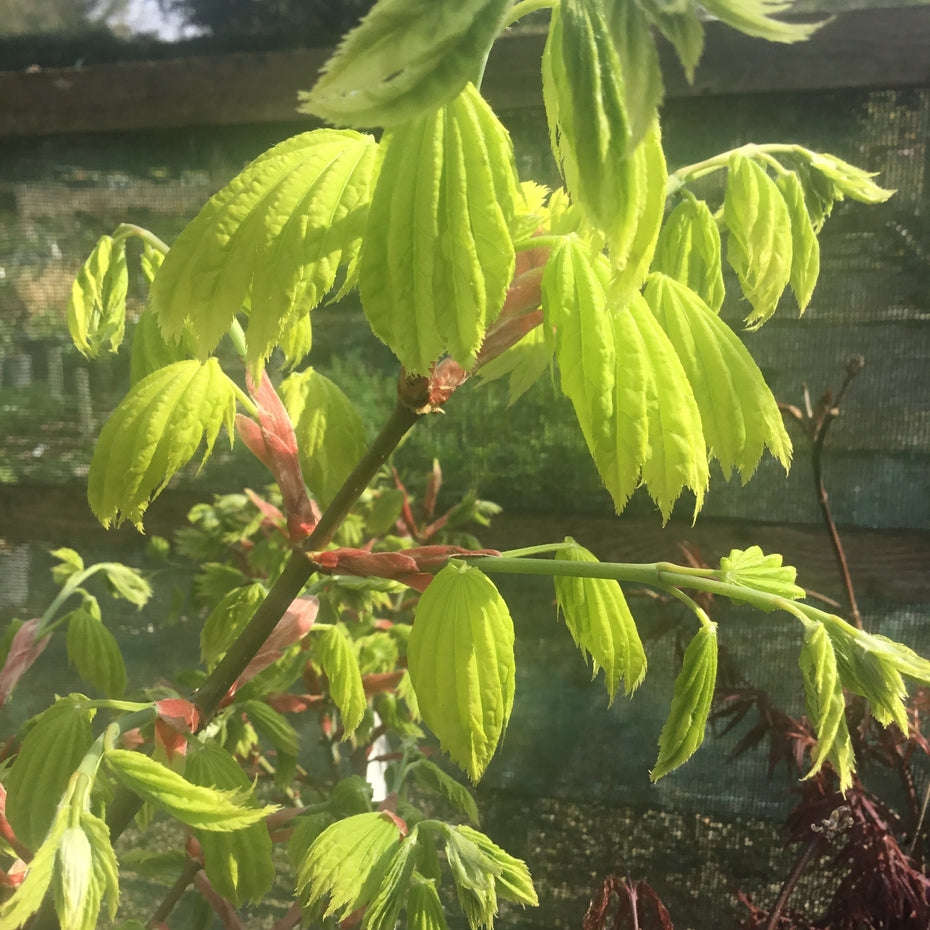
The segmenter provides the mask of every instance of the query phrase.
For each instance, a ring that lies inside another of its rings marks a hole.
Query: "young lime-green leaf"
[[[422,879],[415,876],[409,891],[406,904],[407,926],[410,930],[448,930],[443,906],[438,894],[435,881],[431,879]]]
[[[264,600],[268,590],[261,584],[257,582],[250,585],[236,587],[226,593],[209,614],[201,630],[200,639],[201,656],[208,669],[212,669],[249,621],[260,603]]]
[[[630,422],[640,409],[645,409],[646,444],[634,447],[640,454],[642,480],[666,521],[670,517],[673,504],[686,486],[695,493],[695,514],[700,510],[709,480],[708,462],[699,407],[686,372],[669,338],[661,328],[644,298],[637,292],[628,307],[615,313],[616,377],[616,415],[618,448],[628,435],[637,437],[637,445],[641,440],[640,426]],[[608,483],[619,511],[622,500]],[[625,493],[629,487],[626,483],[620,489]]]
[[[267,703],[257,700],[249,700],[236,705],[245,714],[257,733],[269,741],[278,753],[293,757],[297,755],[299,747],[299,737],[297,732],[285,716],[276,711]]]
[[[491,381],[509,374],[508,391],[508,406],[512,405],[532,387],[551,365],[553,346],[552,340],[547,339],[542,327],[536,326],[512,347],[481,367],[478,372],[484,380]]]
[[[339,268],[348,265],[358,251],[364,231],[377,146],[372,138],[351,131],[317,130],[297,135],[262,154],[210,200],[178,237],[153,282],[149,299],[166,338],[180,340],[189,322],[201,358],[212,352],[246,302],[250,305],[248,360],[260,366],[277,343],[302,315],[317,306],[333,287]]]
[[[333,124],[365,128],[378,126],[393,127],[417,118],[454,98],[468,82],[477,78],[491,45],[503,26],[512,0],[463,0],[454,4],[429,0],[381,0],[353,31],[348,34],[324,68],[323,75],[310,92],[301,92],[301,110],[319,116]]]
[[[654,121],[640,143],[630,156],[641,193],[637,195],[638,211],[634,219],[635,227],[628,251],[624,254],[618,254],[612,251],[610,257],[615,270],[610,287],[611,300],[615,306],[624,306],[634,291],[639,289],[646,277],[652,262],[663,218],[668,175],[664,151],[662,147],[658,121]]]
[[[834,198],[840,200],[847,197],[863,203],[875,204],[887,201],[896,191],[882,188],[871,179],[877,174],[868,172],[830,154],[813,152],[798,147],[795,152],[809,165],[811,169],[832,183]]]
[[[795,172],[789,172],[778,176],[776,182],[788,208],[791,220],[792,240],[792,261],[789,281],[801,314],[806,309],[818,279],[820,267],[820,247],[806,203],[802,184]]]
[[[687,761],[702,744],[716,682],[718,650],[716,624],[702,626],[686,648],[682,668],[675,680],[673,698],[669,715],[660,735],[658,760],[649,777],[654,782]]]
[[[327,901],[323,916],[335,915],[339,921],[370,901],[381,885],[389,865],[402,841],[396,818],[384,812],[367,812],[348,817],[330,825],[316,838],[300,862],[297,871],[297,891],[303,904],[317,913]]]
[[[857,630],[852,635],[869,651],[881,656],[882,660],[892,665],[902,674],[914,679],[923,685],[930,685],[930,662],[916,653],[910,648],[879,634],[870,634]],[[839,618],[834,618],[834,622],[843,623]]]
[[[683,367],[697,403],[708,455],[718,458],[725,475],[737,468],[744,482],[753,474],[766,446],[787,471],[791,460],[791,444],[775,399],[747,349],[732,330],[688,287],[662,274],[652,274],[643,294],[663,331],[669,339]]]
[[[274,882],[275,868],[272,858],[272,845],[267,826],[261,821],[239,829],[227,832],[212,830],[195,830],[196,835],[202,849],[205,872],[215,890],[238,907],[248,901],[258,901],[266,895]],[[235,758],[216,744],[195,742],[189,749],[185,764],[185,777],[195,785],[249,794],[251,790],[249,779]]]
[[[652,35],[648,19],[638,0],[604,0],[604,9],[609,31],[609,36],[616,49],[625,91],[625,107],[629,129],[629,150],[635,149],[656,121],[657,109],[662,100],[664,89],[658,53]]]
[[[288,369],[293,369],[308,355],[312,347],[312,326],[309,312],[298,317],[295,323],[283,333],[278,342],[284,356],[285,364]]]
[[[762,167],[749,157],[737,152],[730,160],[723,210],[723,219],[728,231],[727,259],[739,279],[743,292],[752,305],[752,312],[745,317],[749,329],[759,328],[773,314],[782,293],[789,282],[792,265],[792,225],[788,207],[778,187]]]
[[[309,368],[289,376],[281,383],[280,394],[294,427],[300,456],[301,470],[310,492],[324,505],[329,503],[364,453],[367,446],[364,425],[348,398],[336,384],[313,368]]]
[[[804,778],[810,778],[819,771],[825,762],[830,761],[840,781],[840,791],[845,792],[851,785],[855,761],[845,715],[846,705],[835,652],[830,638],[822,622],[810,622],[806,627],[805,636],[799,658],[804,684],[808,714],[819,740],[812,755],[811,768]]]
[[[140,315],[133,330],[130,366],[130,383],[134,385],[159,369],[177,362],[192,358],[197,355],[196,345],[189,323],[184,329],[181,338],[177,340],[166,340],[161,331],[157,316],[151,306],[147,306]]]
[[[666,218],[659,235],[651,267],[653,271],[667,275],[694,291],[715,313],[719,313],[725,294],[722,266],[720,234],[715,220],[706,202],[687,196]]]
[[[107,562],[99,564],[99,568],[104,577],[113,596],[124,599],[140,609],[148,603],[152,596],[152,589],[150,584],[139,571],[121,563]]]
[[[453,826],[445,832],[445,856],[455,884],[457,897],[471,930],[493,927],[493,921],[499,909],[494,877],[501,872],[500,866],[484,853],[472,838]]]
[[[484,834],[466,825],[460,825],[452,828],[452,832],[463,838],[472,842],[493,868],[489,870],[492,874],[496,892],[501,898],[526,906],[538,906],[538,898],[525,862],[512,856],[494,843]]]
[[[824,20],[814,23],[790,23],[771,18],[775,14],[789,11],[795,0],[700,0],[708,13],[721,20],[733,28],[751,36],[774,42],[791,43],[805,40],[829,20]]]
[[[509,232],[517,191],[512,147],[508,134],[471,84],[456,98],[437,111],[387,135],[382,143],[386,148],[373,198],[359,273],[360,294],[368,323],[410,372],[423,373],[445,351],[466,368],[472,367],[487,326],[501,310],[514,270],[514,251]]]
[[[439,739],[442,747],[476,782],[483,774],[507,725],[513,703],[515,675],[513,624],[507,606],[491,580],[476,568],[453,560],[435,576],[419,601],[408,647],[409,670],[423,718]]]
[[[48,552],[52,557],[58,559],[60,563],[52,568],[52,574],[55,584],[62,585],[73,575],[84,571],[85,566],[82,558],[75,550],[65,547]]]
[[[125,692],[126,682],[126,669],[122,654],[114,636],[104,625],[95,598],[85,598],[84,605],[66,615],[68,626],[66,643],[69,662],[75,666],[81,678],[108,698],[121,698]]]
[[[189,826],[205,830],[232,831],[257,823],[278,808],[271,806],[262,808],[251,806],[252,800],[249,793],[239,790],[225,791],[194,785],[167,767],[139,752],[111,749],[104,755],[111,771],[124,785],[143,799],[165,810],[174,817]]]
[[[340,711],[346,739],[352,735],[361,722],[367,706],[367,702],[355,652],[344,630],[338,626],[326,629],[314,639],[314,655],[329,680],[330,693]]]
[[[647,660],[634,620],[618,583],[608,579],[582,578],[554,576],[556,599],[574,641],[585,657],[591,656],[594,676],[603,667],[609,700],[613,701],[622,680],[626,694],[632,693],[646,676]],[[557,551],[555,559],[584,562],[598,562],[593,554],[567,537],[565,541],[566,547]]]
[[[150,286],[162,264],[167,253],[154,246],[148,240],[143,240],[143,246],[140,258],[140,263],[142,272],[147,284]]]
[[[782,564],[783,560],[781,555],[776,553],[765,555],[759,546],[751,546],[746,550],[732,549],[728,556],[721,558],[722,580],[727,583],[750,588],[793,600],[802,599],[806,596],[805,590],[794,583],[798,572],[794,567]]]
[[[70,805],[65,804],[56,810],[53,805],[53,820],[48,827],[48,833],[41,835],[35,846],[35,854],[30,862],[26,877],[13,894],[0,905],[0,930],[20,930],[39,909],[56,874],[58,866],[58,850],[63,836],[69,825],[70,815]],[[16,830],[19,839],[25,841],[22,834]]]
[[[644,164],[630,157],[635,148],[626,106],[626,87],[617,50],[612,43],[603,41],[609,30],[602,6],[589,0],[567,0],[554,8],[543,58],[543,89],[552,146],[573,201],[580,204],[591,223],[605,234],[615,261],[622,265],[630,251],[645,199]]]
[[[407,768],[407,772],[412,775],[418,784],[441,795],[463,813],[476,825],[480,822],[476,803],[472,795],[466,787],[434,763],[424,758],[417,761]]]
[[[669,3],[665,0],[639,0],[652,22],[675,49],[689,83],[693,83],[695,70],[703,53],[704,45],[704,27],[695,7],[691,2],[681,3]]]
[[[37,718],[23,741],[6,781],[6,816],[18,839],[31,849],[38,849],[55,816],[55,812],[72,774],[93,742],[93,736],[90,725],[94,712],[81,706],[86,700],[79,694],[61,699]]]
[[[221,427],[232,437],[235,408],[235,388],[213,357],[202,364],[193,360],[174,363],[153,373],[133,387],[120,403],[102,429],[92,459],[88,482],[88,499],[93,512],[104,526],[130,519],[141,531],[143,515],[150,501],[162,491],[174,473],[191,459],[204,439],[206,444],[204,459],[210,454]]]
[[[362,930],[395,930],[400,912],[403,906],[418,859],[417,831],[415,830],[395,851],[385,871],[380,887],[366,909],[362,924]]]
[[[105,346],[112,352],[116,352],[124,339],[128,277],[125,254],[125,240],[104,236],[98,242],[73,284],[67,310],[68,327],[74,345],[86,358],[95,358]]]
[[[53,892],[56,912],[61,930],[95,930],[103,900],[107,899],[110,921],[115,917],[118,901],[118,865],[105,822],[87,812],[82,812],[79,825],[68,827],[62,835],[57,853],[53,883]]]

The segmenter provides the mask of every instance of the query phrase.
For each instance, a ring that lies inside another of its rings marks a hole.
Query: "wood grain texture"
[[[39,70],[34,73],[0,72],[0,137],[211,125],[243,124],[297,120],[296,91],[309,88],[329,53],[325,48],[89,66],[84,68]],[[926,6],[853,11],[834,20],[807,42],[785,46],[752,39],[716,23],[708,23],[706,53],[693,85],[688,85],[670,47],[663,41],[661,49],[668,96],[678,96],[867,87],[904,87],[930,84],[930,10]],[[545,39],[541,32],[521,32],[502,38],[490,57],[483,88],[493,107],[501,111],[541,106],[539,60]]]

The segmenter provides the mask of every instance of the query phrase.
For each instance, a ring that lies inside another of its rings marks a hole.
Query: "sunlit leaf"
[[[650,775],[651,781],[656,781],[687,761],[702,744],[716,682],[718,649],[716,625],[702,625],[686,649],[681,670],[676,678],[670,713],[660,735],[658,760]]]
[[[765,555],[759,546],[751,546],[745,550],[733,549],[728,556],[721,558],[722,580],[728,583],[755,589],[792,600],[803,599],[806,595],[805,590],[794,583],[798,572],[794,567],[782,564],[783,560],[781,555],[776,553]]]
[[[235,388],[214,358],[203,364],[196,361],[178,362],[158,370],[135,385],[119,404],[102,429],[92,459],[88,482],[88,498],[92,510],[103,525],[120,524],[128,518],[141,530],[142,517],[151,499],[161,492],[175,472],[192,458],[203,440],[206,444],[204,459],[210,454],[221,427],[225,426],[231,438],[235,403]]]
[[[390,127],[413,120],[453,98],[468,82],[477,79],[490,46],[502,28],[512,0],[463,0],[454,4],[420,0],[381,0],[356,28],[348,34],[324,68],[323,74],[311,91],[301,93],[301,111],[312,113],[334,124],[362,128],[378,126]]]
[[[507,724],[513,704],[515,675],[513,623],[506,605],[493,583],[478,569],[453,560],[436,575],[420,599],[408,647],[409,670],[423,719],[438,737],[443,748],[465,771],[476,782],[487,767]]]
[[[452,832],[474,843],[480,852],[493,866],[492,873],[497,894],[504,899],[526,906],[538,906],[538,900],[530,874],[524,862],[512,856],[494,843],[483,833],[466,825],[460,825],[452,828]]]
[[[128,274],[125,255],[125,240],[104,236],[98,242],[73,284],[67,310],[68,328],[75,346],[86,358],[95,358],[105,346],[111,352],[116,352],[122,342],[125,330],[126,298],[128,287]]]
[[[126,691],[126,669],[122,654],[114,636],[102,622],[98,605],[95,598],[85,598],[83,606],[66,615],[68,627],[66,643],[69,661],[74,664],[81,678],[107,697],[120,699]]]
[[[74,771],[93,742],[93,736],[90,725],[94,712],[81,706],[85,699],[78,695],[61,699],[37,718],[23,741],[6,781],[7,795],[5,813],[18,839],[31,849],[38,849],[55,816],[57,806]]]
[[[367,702],[355,652],[343,629],[337,626],[326,629],[314,639],[314,656],[329,680],[330,693],[340,711],[346,739],[352,734],[362,721]]]
[[[672,345],[683,367],[697,403],[708,454],[718,459],[725,474],[738,470],[744,482],[752,476],[766,447],[787,470],[791,460],[791,444],[776,401],[749,352],[733,331],[692,290],[664,275],[652,274],[644,291],[645,299]]]
[[[396,819],[385,812],[368,812],[345,818],[327,827],[314,841],[299,864],[297,872],[297,890],[304,905],[317,912],[326,901],[323,916],[335,915],[340,921],[371,900],[380,886],[386,871],[402,839]]]
[[[794,0],[700,0],[706,11],[733,28],[751,36],[775,42],[792,43],[805,40],[829,20],[812,23],[786,22],[772,18],[774,14],[786,12],[794,5]]]
[[[386,147],[374,195],[359,272],[359,287],[365,314],[374,333],[390,347],[409,371],[424,374],[445,351],[467,369],[472,367],[489,322],[500,312],[514,271],[514,250],[508,230],[518,189],[509,135],[472,85],[439,110],[386,135],[381,144]]]
[[[409,930],[447,930],[444,908],[438,894],[434,880],[415,879],[409,891],[406,905],[407,923]]]
[[[128,788],[142,798],[165,810],[174,817],[189,826],[205,830],[232,831],[259,822],[276,809],[273,805],[263,808],[252,806],[251,793],[240,790],[223,791],[193,784],[170,769],[139,752],[111,749],[104,755],[110,771]]]
[[[854,755],[845,716],[846,704],[835,652],[830,638],[821,622],[809,622],[806,626],[805,636],[799,657],[804,683],[808,715],[816,732],[818,741],[812,756],[810,769],[805,777],[810,778],[820,770],[825,762],[830,761],[840,781],[840,791],[845,792],[851,785],[854,766]]]
[[[110,921],[115,917],[118,900],[118,866],[105,822],[87,812],[82,812],[79,825],[69,826],[63,833],[57,853],[53,886],[55,906],[61,930],[95,930],[103,900],[107,898]]]
[[[704,47],[704,26],[693,3],[669,3],[665,0],[638,0],[654,24],[675,49],[689,83],[693,83],[695,70],[701,58]]]
[[[841,200],[846,197],[866,204],[875,204],[887,201],[896,191],[879,187],[872,179],[877,174],[868,172],[830,154],[813,152],[795,146],[795,151],[813,170],[832,183],[834,197]]]
[[[264,600],[268,590],[261,583],[255,582],[250,585],[235,587],[227,592],[211,611],[203,625],[200,636],[201,657],[208,669],[212,669],[249,621],[260,603]]]
[[[737,152],[731,157],[722,217],[728,230],[727,258],[736,273],[743,291],[754,309],[745,319],[749,329],[757,328],[773,314],[781,294],[789,282],[792,266],[792,224],[787,205],[776,184],[752,158]]]
[[[573,639],[584,656],[591,656],[594,676],[603,667],[608,697],[612,701],[622,681],[626,695],[632,693],[645,677],[647,660],[635,623],[619,585],[614,581],[606,579],[554,576],[556,599]],[[593,554],[567,537],[565,548],[557,550],[555,559],[590,563],[598,561]]]
[[[467,788],[438,766],[427,759],[420,759],[408,767],[407,771],[421,786],[438,793],[466,815],[473,824],[477,825],[480,820],[476,803],[472,795]]]
[[[778,176],[776,183],[783,196],[791,218],[792,242],[792,261],[790,275],[790,284],[801,313],[806,309],[818,279],[820,267],[820,246],[806,205],[803,188],[796,173],[790,172]]]
[[[329,503],[364,453],[367,446],[364,425],[348,398],[336,384],[314,369],[309,367],[302,371],[291,375],[282,382],[280,389],[282,399],[292,422],[297,440],[302,474],[311,493],[324,505]]]
[[[359,249],[365,226],[377,146],[372,138],[351,131],[317,130],[297,135],[262,154],[210,200],[178,237],[152,284],[150,300],[166,338],[181,339],[189,320],[199,356],[209,356],[247,301],[249,306],[248,360],[258,366],[301,317],[320,303],[336,282],[338,270],[351,262]]]
[[[392,930],[396,927],[400,911],[404,903],[413,873],[417,864],[418,852],[415,831],[395,851],[386,869],[379,888],[366,909],[362,924],[362,930]]]

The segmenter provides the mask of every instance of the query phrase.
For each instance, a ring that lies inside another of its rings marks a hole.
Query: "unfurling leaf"
[[[136,607],[140,609],[148,603],[152,596],[152,587],[146,579],[139,571],[121,563],[110,562],[96,563],[99,570],[103,575],[113,596],[127,600]]]
[[[409,891],[406,906],[408,930],[447,930],[444,908],[437,892],[435,881],[430,879],[425,879],[415,876]]]
[[[151,303],[165,336],[176,341],[190,331],[199,356],[210,355],[245,304],[249,305],[248,358],[254,372],[268,356],[276,344],[333,289],[339,271],[355,261],[364,231],[377,148],[373,138],[349,131],[317,130],[295,136],[262,154],[210,200],[178,237],[152,284]]]
[[[487,327],[500,312],[515,268],[514,251],[509,232],[518,190],[510,137],[473,85],[468,85],[456,98],[438,110],[386,135],[381,144],[385,150],[373,199],[359,271],[360,294],[365,314],[374,333],[387,344],[410,372],[425,374],[445,351],[467,371],[474,363]]]
[[[674,279],[696,293],[715,313],[719,313],[725,296],[725,289],[722,271],[721,242],[717,224],[706,203],[688,196],[668,216],[660,232],[651,269]]]
[[[765,555],[759,546],[752,546],[745,550],[733,549],[729,554],[721,559],[722,580],[728,583],[751,588],[793,600],[805,598],[805,590],[794,583],[798,572],[794,567],[782,564],[782,556],[778,554]]]
[[[355,652],[345,632],[339,626],[326,629],[314,642],[314,655],[328,679],[331,696],[341,713],[345,739],[352,735],[362,720],[367,702]]]
[[[783,196],[791,218],[792,244],[792,260],[790,276],[790,284],[801,313],[806,309],[819,276],[820,264],[820,246],[805,200],[803,187],[796,173],[790,172],[778,176],[776,183]]]
[[[303,476],[309,490],[323,505],[328,504],[363,455],[366,448],[365,428],[358,414],[347,397],[336,384],[312,368],[291,375],[282,382],[280,392],[294,427]]]
[[[675,681],[673,698],[669,715],[660,735],[658,760],[649,777],[654,782],[687,761],[700,746],[703,741],[716,681],[718,648],[715,624],[703,625],[685,650],[682,668]]]
[[[840,782],[840,791],[844,792],[851,786],[855,760],[845,715],[846,703],[833,644],[822,622],[808,622],[799,658],[804,684],[808,715],[819,740],[811,758],[811,767],[805,778],[814,776],[828,760],[833,767]]]
[[[745,319],[749,329],[759,328],[773,314],[782,293],[789,282],[792,265],[792,224],[788,208],[778,187],[761,166],[744,154],[736,151],[730,161],[723,211],[723,218],[728,230],[727,258],[736,273],[743,291],[754,309]]]
[[[88,483],[88,499],[93,512],[104,526],[130,519],[141,531],[143,515],[151,500],[161,492],[175,472],[192,458],[203,440],[206,444],[204,461],[209,455],[223,425],[231,438],[235,408],[235,388],[214,358],[202,364],[196,361],[178,362],[160,369],[135,385],[119,404],[101,431],[91,464]]]
[[[261,584],[257,582],[250,585],[235,587],[222,597],[208,616],[201,630],[200,639],[201,656],[208,669],[212,669],[249,621],[260,603],[264,600],[268,590]]]
[[[257,822],[236,830],[225,832],[200,829],[195,832],[202,849],[205,872],[215,890],[238,907],[250,900],[257,901],[266,895],[274,881],[275,869],[272,859],[272,844],[266,823]],[[250,793],[250,781],[235,758],[216,744],[195,741],[186,757],[185,776],[193,785],[239,792],[243,795]]]
[[[814,23],[789,23],[771,18],[773,14],[789,11],[796,0],[701,0],[702,4],[709,13],[733,28],[751,36],[775,42],[792,43],[805,40],[829,20],[824,20]]]
[[[5,814],[18,839],[31,849],[37,850],[55,817],[56,809],[74,771],[93,742],[90,724],[94,712],[81,706],[85,699],[76,695],[61,699],[37,718],[23,741],[6,781],[7,796]]]
[[[692,290],[663,274],[652,274],[644,291],[644,297],[680,360],[697,403],[708,455],[717,458],[725,474],[737,469],[745,483],[752,475],[766,447],[787,470],[791,460],[791,444],[776,401],[749,352],[733,331]]]
[[[423,719],[438,737],[443,749],[465,770],[473,781],[478,781],[490,761],[508,721],[513,704],[515,675],[513,623],[506,605],[493,583],[479,569],[453,561],[437,574],[420,599],[408,647],[409,670]]]
[[[126,684],[126,669],[122,654],[114,636],[103,623],[96,598],[86,597],[83,605],[66,616],[68,627],[66,643],[69,661],[74,664],[81,678],[109,698],[122,698]]]
[[[703,53],[704,45],[704,27],[696,9],[691,3],[670,3],[666,0],[640,0],[640,4],[657,28],[674,47],[689,83],[693,83],[695,70]]]
[[[512,856],[494,843],[484,834],[466,825],[460,825],[452,828],[450,832],[460,839],[471,841],[488,864],[486,867],[493,880],[497,894],[504,899],[526,906],[538,906],[538,900],[530,874],[524,862]]]
[[[323,74],[311,91],[301,93],[301,110],[321,117],[334,124],[364,128],[380,126],[391,127],[417,118],[454,98],[468,82],[476,79],[492,43],[503,27],[512,0],[463,0],[454,4],[429,0],[382,0],[345,39],[325,66]]]
[[[118,866],[105,821],[86,812],[81,813],[79,825],[68,827],[62,835],[57,853],[53,889],[56,912],[61,930],[95,930],[103,899],[107,898],[110,922],[115,918],[118,900]]]
[[[327,901],[322,917],[333,915],[340,921],[369,902],[377,892],[389,865],[403,838],[396,818],[386,812],[369,812],[348,817],[330,825],[316,838],[301,860],[297,870],[297,891],[304,905],[318,913]]]
[[[106,345],[111,352],[116,352],[124,339],[128,277],[125,254],[125,240],[104,236],[98,242],[73,284],[67,310],[68,328],[75,346],[86,358],[95,358]]]
[[[394,930],[397,924],[400,911],[403,906],[414,871],[418,863],[417,834],[415,830],[395,851],[386,869],[379,889],[366,908],[361,930]]]
[[[797,146],[794,153],[814,171],[831,183],[833,198],[839,201],[847,197],[863,203],[874,204],[885,202],[894,194],[894,190],[880,188],[872,179],[875,175],[830,154],[812,152]]]
[[[438,766],[425,758],[418,760],[407,768],[407,772],[412,775],[418,784],[439,794],[464,813],[473,824],[477,825],[479,821],[477,806],[473,797],[466,787]]]
[[[111,771],[124,785],[143,799],[161,807],[174,817],[189,826],[205,830],[224,831],[238,830],[260,821],[275,810],[274,806],[256,807],[249,791],[238,790],[224,791],[193,784],[163,765],[141,753],[111,748],[104,757]]]
[[[557,603],[573,639],[584,656],[591,655],[594,676],[603,667],[608,697],[612,701],[622,681],[626,695],[632,693],[646,676],[647,659],[634,621],[618,582],[607,579],[554,576]],[[564,549],[557,550],[555,559],[584,562],[598,562],[594,555],[568,537]]]

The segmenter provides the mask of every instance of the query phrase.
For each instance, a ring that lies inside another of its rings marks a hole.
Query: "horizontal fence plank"
[[[296,120],[296,91],[309,88],[330,52],[323,48],[90,66],[78,69],[53,69],[30,72],[0,72],[0,137],[287,121]],[[668,45],[661,44],[668,96],[834,89],[854,87],[900,87],[930,85],[930,10],[925,6],[847,12],[819,31],[810,41],[788,46],[752,39],[716,23],[708,23],[706,52],[693,85],[688,85]],[[500,111],[541,106],[539,61],[545,34],[527,31],[504,37],[491,54],[483,87],[493,106]]]

